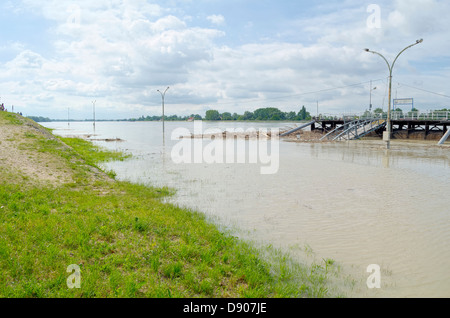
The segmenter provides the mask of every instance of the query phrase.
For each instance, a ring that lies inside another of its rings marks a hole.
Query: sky
[[[41,116],[56,119],[92,119],[95,104],[96,119],[123,119],[162,114],[162,97],[158,90],[163,91],[168,87],[164,100],[166,115],[204,114],[209,109],[241,114],[264,107],[276,107],[285,112],[298,111],[304,105],[311,114],[361,113],[369,109],[370,99],[374,107],[387,110],[389,68],[380,56],[366,52],[365,48],[381,53],[391,64],[399,52],[420,38],[423,42],[408,49],[400,55],[393,68],[392,98],[414,98],[414,107],[423,111],[450,107],[450,19],[450,2],[443,0],[364,1],[238,0],[92,0],[12,0],[0,2],[0,101],[8,108],[28,116]],[[403,109],[407,112],[411,106],[405,105]]]

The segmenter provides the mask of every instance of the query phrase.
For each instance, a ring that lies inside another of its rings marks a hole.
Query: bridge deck
[[[442,132],[443,137],[450,126],[450,120],[446,119],[439,120],[437,119],[392,119],[391,122],[393,132],[405,131],[408,137],[412,132],[418,131],[425,132],[425,137],[432,131],[437,131]],[[348,125],[349,121],[341,118],[337,119],[317,119],[311,126],[312,131],[316,130],[320,130],[324,132],[324,133],[328,133],[341,127]],[[376,132],[381,135],[383,131],[387,130],[385,126],[381,126]]]

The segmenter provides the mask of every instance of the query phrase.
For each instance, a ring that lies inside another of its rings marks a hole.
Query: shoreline
[[[252,139],[264,138],[265,139],[271,139],[271,132],[263,133],[261,136],[261,132],[257,131],[253,133],[243,132],[242,133],[236,132],[231,133],[224,131],[220,133],[196,135],[192,134],[188,136],[179,136],[180,139],[186,138],[187,139],[213,139],[218,138],[223,139],[232,138],[230,139],[239,138],[243,138],[247,140]],[[283,137],[277,136],[280,140],[288,142],[307,143],[337,143],[342,141],[321,140],[321,138],[325,136],[325,134],[319,131],[306,131],[302,130]],[[442,132],[430,132],[425,138],[424,133],[420,132],[412,133],[409,137],[405,137],[406,132],[401,131],[399,132],[394,132],[392,137],[391,142],[412,142],[434,143],[438,147],[437,143],[442,137]],[[365,141],[363,140],[383,141],[381,137],[374,134],[370,134],[358,140]],[[445,144],[440,146],[446,147],[445,146],[450,145],[450,138]]]
[[[4,238],[0,244],[2,255],[0,270],[0,296],[8,298],[26,297],[41,298],[95,298],[99,297],[166,298],[206,297],[223,298],[292,298],[343,297],[329,285],[328,276],[334,275],[338,268],[333,266],[331,260],[310,265],[292,262],[287,254],[280,258],[280,251],[255,246],[251,243],[238,239],[207,220],[204,214],[164,203],[162,199],[171,195],[172,190],[165,188],[154,188],[115,180],[113,172],[102,171],[97,164],[106,160],[126,160],[126,155],[106,152],[86,140],[56,137],[47,129],[26,118],[10,113],[0,113],[0,229]],[[81,288],[68,288],[66,268],[73,265],[81,269]],[[293,274],[286,276],[286,270]]]

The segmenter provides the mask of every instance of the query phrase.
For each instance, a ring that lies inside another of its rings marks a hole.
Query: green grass
[[[20,117],[19,118],[16,114],[7,112],[1,112],[2,119],[6,122],[6,124],[18,125],[22,124]]]
[[[207,221],[203,214],[161,202],[163,197],[173,194],[168,188],[154,188],[92,176],[89,169],[104,160],[125,160],[127,155],[103,150],[86,141],[75,139],[61,139],[71,147],[65,147],[56,139],[48,139],[33,132],[28,132],[17,138],[27,139],[27,149],[52,155],[66,162],[72,171],[74,182],[58,185],[31,182],[28,178],[0,166],[0,297],[46,297],[76,298],[119,297],[222,297],[257,298],[282,297],[331,297],[327,279],[335,261],[325,259],[323,264],[304,265],[294,262],[285,254],[270,247],[263,249],[237,238]],[[81,268],[81,288],[68,289],[67,280],[71,274],[65,270],[73,263]]]
[[[60,138],[63,142],[75,149],[78,154],[84,159],[84,161],[90,165],[96,166],[98,164],[102,162],[113,161],[122,161],[126,159],[131,157],[131,155],[120,152],[108,151],[101,148],[93,144],[92,142],[78,138]]]
[[[161,203],[158,199],[168,194],[167,190],[150,188],[121,182],[116,184],[101,184],[101,191],[110,190],[107,194],[99,194],[100,184],[91,186],[83,191],[75,191],[69,186],[57,188],[48,187],[27,189],[21,185],[2,184],[0,192],[1,211],[0,218],[0,232],[2,236],[0,243],[0,270],[2,277],[0,285],[0,297],[155,297],[164,296],[183,297],[325,297],[326,269],[317,265],[310,272],[300,267],[293,269],[286,260],[278,261],[276,267],[270,266],[256,248],[225,233],[219,232],[215,226],[207,222],[202,214]],[[82,288],[74,290],[67,289],[65,268],[72,264],[78,264],[82,270],[81,279]]]

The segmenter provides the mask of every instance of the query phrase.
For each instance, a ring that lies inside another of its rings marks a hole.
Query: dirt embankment
[[[74,169],[71,161],[59,156],[54,155],[49,149],[54,149],[55,146],[62,151],[71,151],[72,149],[52,134],[46,129],[35,122],[29,119],[13,113],[0,112],[0,172],[8,175],[12,183],[16,177],[28,178],[31,180],[42,181],[45,183],[58,184],[74,182]],[[100,172],[93,167],[89,169],[97,176]]]
[[[54,139],[53,135],[32,121],[17,115],[12,114],[8,115],[3,112],[0,116],[0,168],[9,172],[16,173],[29,178],[47,181],[52,183],[67,182],[71,179],[69,169],[62,161],[58,160],[53,156],[47,153],[40,151],[37,145],[39,138],[44,138],[48,140]]]

